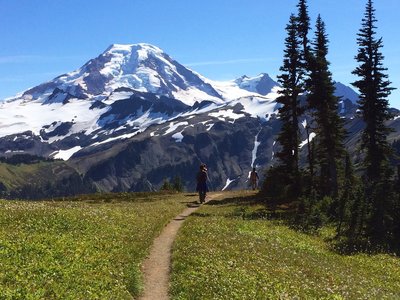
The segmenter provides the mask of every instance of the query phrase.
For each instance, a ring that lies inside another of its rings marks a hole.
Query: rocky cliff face
[[[132,138],[121,148],[120,142],[107,150],[96,152],[97,162],[89,165],[84,171],[97,185],[101,190],[122,190],[139,191],[144,189],[159,188],[165,178],[171,180],[176,176],[180,176],[186,189],[190,191],[195,189],[195,176],[200,163],[206,163],[208,167],[211,188],[217,190],[225,188],[243,188],[248,186],[248,175],[253,165],[262,169],[270,162],[273,154],[273,138],[279,127],[279,121],[262,122],[254,118],[243,118],[232,124],[228,124],[224,121],[212,118],[205,122],[193,118],[187,121],[178,118],[173,126],[177,125],[176,130],[166,135],[143,135]],[[79,158],[74,158],[69,162],[79,167],[86,160],[86,156]],[[151,128],[156,132],[161,132],[165,129],[162,124]],[[115,151],[115,155],[109,155]]]

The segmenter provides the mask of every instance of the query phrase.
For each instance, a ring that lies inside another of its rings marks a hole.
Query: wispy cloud
[[[27,73],[23,75],[16,75],[12,76],[0,77],[0,82],[22,82],[26,81],[27,78],[47,78],[45,77],[52,78],[58,76],[61,74],[63,74],[66,72],[44,72],[42,73]]]
[[[204,66],[223,65],[234,64],[249,63],[268,62],[273,61],[273,59],[257,58],[246,58],[244,59],[234,59],[230,60],[214,61],[207,61],[199,62],[185,63],[184,65],[189,67]]]
[[[8,64],[23,63],[27,62],[32,61],[38,58],[38,56],[28,55],[21,55],[17,56],[0,56],[0,64]]]
[[[34,55],[17,55],[13,56],[0,56],[0,64],[11,64],[32,63],[44,63],[49,62],[66,61],[79,59],[83,59],[82,58],[81,56],[54,56]]]
[[[24,83],[28,81],[30,82],[35,80],[39,83],[42,81],[46,80],[50,80],[55,77],[65,73],[65,72],[61,71],[59,72],[52,72],[32,73],[27,73],[23,75],[17,75],[2,77],[0,77],[0,83]]]

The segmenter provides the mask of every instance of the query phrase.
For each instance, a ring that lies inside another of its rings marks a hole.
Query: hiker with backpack
[[[208,178],[207,169],[205,164],[202,164],[201,163],[199,172],[198,172],[196,177],[197,183],[196,190],[199,194],[199,199],[200,203],[204,203],[205,202],[206,194],[209,190],[208,189],[207,182]]]
[[[259,178],[257,171],[256,173],[256,168],[253,168],[253,169],[250,174],[250,183],[253,190],[256,190],[258,183],[257,185]]]

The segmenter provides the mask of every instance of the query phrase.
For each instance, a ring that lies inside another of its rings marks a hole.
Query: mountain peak
[[[256,77],[255,75],[256,78],[269,77],[269,74],[267,73],[261,72],[263,73],[259,73]]]
[[[158,94],[177,99],[188,105],[193,105],[195,101],[210,100],[218,102],[222,101],[221,96],[211,85],[207,83],[197,74],[186,68],[174,60],[161,49],[153,45],[145,43],[136,44],[111,44],[104,52],[75,71],[62,75],[52,80],[24,92],[22,98],[36,100],[47,104],[57,102],[63,103],[67,98],[90,99],[95,101],[106,99],[115,90],[119,88],[126,88],[138,91]]]
[[[267,73],[260,73],[260,74],[254,77],[250,77],[246,75],[244,75],[234,81],[236,85],[242,89],[252,92],[258,93],[262,95],[266,95],[271,92],[272,88],[279,85],[279,84],[274,81]]]
[[[136,44],[113,44],[108,47],[103,54],[120,54],[129,55],[136,52],[151,53],[155,54],[160,55],[164,54],[163,50],[153,45],[145,43],[140,43]]]
[[[343,98],[344,99],[349,99],[353,104],[357,103],[359,96],[351,87],[343,84],[344,83],[334,81],[335,91],[335,95]]]

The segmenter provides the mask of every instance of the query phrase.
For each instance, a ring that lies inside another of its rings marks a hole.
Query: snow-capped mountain
[[[272,92],[272,90],[278,86],[280,85],[267,74],[266,73],[262,73],[255,77],[249,77],[245,75],[233,81],[239,88],[255,93],[261,94],[262,95],[266,95]]]
[[[199,75],[181,65],[157,47],[143,43],[141,44],[125,45],[115,44],[110,46],[106,51],[77,70],[60,76],[51,81],[45,83],[24,92],[22,98],[26,100],[37,100],[43,103],[64,103],[73,98],[104,100],[115,90],[119,88],[127,88],[143,92],[153,93],[177,99],[188,105],[193,105],[195,101],[210,100],[221,103],[221,95]]]
[[[277,107],[275,100],[278,96],[279,86],[266,72],[254,77],[243,76],[235,80],[224,82],[212,81],[183,66],[157,47],[147,44],[119,45],[114,43],[107,50],[78,69],[23,92],[18,96],[0,104],[0,111],[8,112],[0,114],[0,135],[8,146],[0,147],[0,152],[26,151],[26,147],[10,147],[10,137],[16,142],[20,140],[21,133],[30,132],[23,136],[34,137],[45,145],[39,150],[32,151],[36,154],[66,159],[75,153],[86,147],[131,137],[146,130],[150,126],[163,123],[179,117],[190,117],[207,113],[209,117],[213,117],[231,122],[247,116],[267,120],[276,113]],[[352,90],[337,82],[337,93],[353,100],[356,95]]]
[[[254,90],[244,89],[235,81],[226,83],[209,80],[181,65],[157,47],[146,44],[137,44],[133,45],[112,45],[106,51],[77,70],[63,75],[24,92],[18,96],[0,104],[0,111],[6,111],[6,114],[0,114],[0,137],[15,136],[28,131],[45,143],[53,146],[38,154],[67,159],[75,152],[86,146],[120,138],[127,138],[143,131],[149,126],[162,123],[182,115],[189,116],[211,111],[216,116],[233,120],[249,115],[267,119],[274,111],[276,105],[272,102],[277,96],[264,97]],[[258,86],[262,78],[254,78],[255,83],[246,87]],[[5,148],[0,151],[23,151],[20,149],[9,149]],[[232,113],[235,105],[237,113]]]
[[[218,92],[225,99],[237,99],[241,97],[249,97],[254,96],[259,97],[263,97],[266,99],[275,100],[278,96],[279,84],[277,83],[265,73],[262,73],[257,76],[253,77],[249,77],[246,75],[241,76],[241,77],[234,80],[228,81],[213,81],[207,80]]]
[[[165,177],[176,175],[186,176],[184,184],[188,188],[193,185],[192,171],[197,169],[199,162],[207,162],[216,189],[240,187],[246,187],[249,167],[265,168],[272,163],[276,150],[275,139],[280,127],[280,122],[276,117],[278,106],[276,100],[280,87],[267,73],[253,77],[243,76],[235,80],[223,82],[210,80],[183,66],[157,47],[146,44],[112,45],[106,51],[77,70],[63,75],[24,92],[14,98],[0,103],[0,155],[11,156],[18,152],[66,160],[68,165],[82,174],[100,190],[111,191],[141,190],[159,186]],[[338,82],[336,94],[350,100],[343,100],[342,115],[347,116],[355,110],[353,93]]]

